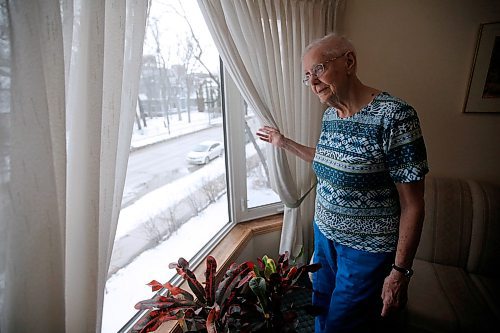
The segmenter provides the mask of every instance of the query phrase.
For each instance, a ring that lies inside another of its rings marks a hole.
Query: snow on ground
[[[143,127],[139,130],[136,122],[134,125],[134,130],[131,142],[131,150],[136,149],[151,144],[203,129],[207,128],[213,125],[222,123],[222,117],[213,118],[213,114],[208,112],[191,111],[191,122],[187,122],[188,118],[186,112],[182,112],[180,121],[177,114],[169,115],[170,133],[168,130],[166,117],[146,118],[147,127]]]
[[[193,257],[199,249],[210,241],[218,231],[222,229],[229,221],[226,195],[224,195],[215,203],[210,205],[197,216],[191,219],[169,238],[154,248],[144,252],[128,265],[120,270],[109,278],[106,285],[103,314],[102,333],[115,333],[132,318],[137,311],[133,307],[138,301],[151,298],[154,294],[146,284],[154,279],[164,283],[170,280],[176,273],[174,269],[168,269],[168,263],[176,262],[179,257],[189,259]],[[261,203],[268,203],[276,200],[276,195],[271,189],[261,189],[252,193],[251,197],[260,198]],[[161,194],[157,192],[152,200],[162,199]],[[263,197],[270,201],[263,202]],[[178,189],[183,188],[180,182]]]
[[[138,301],[151,298],[154,294],[146,284],[154,279],[164,283],[168,281],[176,274],[175,270],[168,268],[169,263],[177,261],[180,256],[188,259],[193,257],[203,244],[207,243],[228,221],[227,199],[224,194],[216,203],[209,206],[196,217],[192,218],[189,222],[183,225],[176,233],[156,247],[144,252],[128,265],[109,278],[106,284],[103,315],[102,333],[108,333],[117,332],[138,311],[133,308]]]
[[[189,260],[229,221],[226,194],[215,203],[210,205],[197,216],[191,219],[172,235],[157,246],[142,253],[129,264],[110,277],[106,284],[103,313],[102,333],[115,333],[132,318],[137,311],[133,306],[140,300],[151,298],[154,294],[146,284],[154,279],[163,283],[168,281],[176,274],[175,270],[167,268],[169,263],[176,262],[179,257],[183,257]],[[224,160],[219,158],[187,176],[157,189],[145,195],[133,204],[121,210],[116,236],[116,240],[122,237],[135,228],[139,226],[165,209],[165,204],[175,205],[176,201],[188,195],[196,189],[195,185],[218,176],[225,171]],[[192,123],[187,123],[187,116],[183,113],[183,121],[175,123],[177,116],[170,116],[171,133],[167,135],[162,118],[147,119],[148,127],[138,131],[136,123],[131,147],[135,148],[205,128],[209,126],[207,114],[193,112],[191,116]],[[272,190],[263,188],[254,188],[253,183],[260,180],[253,177],[248,180],[248,194],[249,206],[253,207],[280,200]],[[256,153],[251,144],[246,147],[247,157]],[[211,124],[215,123],[212,118]]]
[[[220,175],[225,171],[224,159],[218,158],[208,164],[187,176],[154,190],[143,196],[131,205],[121,210],[115,238],[118,239],[124,236],[130,231],[143,224],[168,208],[167,204],[170,206],[174,206],[181,200],[187,197],[191,193],[199,190],[199,185]]]

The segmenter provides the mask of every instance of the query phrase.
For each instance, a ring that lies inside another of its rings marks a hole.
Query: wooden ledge
[[[255,236],[281,230],[282,226],[283,214],[278,214],[269,217],[263,218],[249,222],[240,223],[233,227],[233,228],[210,253],[216,260],[218,265],[217,270],[218,274],[220,271],[225,272],[241,253],[252,239]],[[195,269],[195,274],[203,274],[205,269],[204,262]]]
[[[281,230],[283,221],[283,213],[278,214],[258,219],[249,222],[239,223],[233,227],[229,233],[220,241],[210,253],[217,261],[217,278],[220,279],[224,273],[242,252],[253,237],[272,232]],[[162,333],[183,332],[174,320],[163,324],[157,331],[157,333]],[[193,271],[198,279],[203,279],[205,271],[205,261],[202,261]],[[185,281],[179,286],[187,290],[190,290]]]

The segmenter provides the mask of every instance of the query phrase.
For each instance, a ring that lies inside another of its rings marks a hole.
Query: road
[[[190,165],[185,161],[185,157],[194,145],[205,140],[216,140],[223,141],[223,134],[221,126],[215,126],[210,128],[186,135],[170,140],[152,145],[135,151],[130,154],[122,203],[122,208],[126,207],[142,196],[149,192],[202,167]]]
[[[154,144],[130,153],[122,204],[122,209],[131,204],[146,194],[178,178],[195,171],[205,166],[189,165],[184,159],[194,145],[205,140],[218,140],[222,142],[223,135],[221,125],[195,132],[166,141]],[[133,260],[136,256],[152,246],[154,242],[144,225],[141,225],[129,231],[126,235],[115,240],[109,271],[110,276]],[[180,200],[176,207],[176,217],[180,221],[191,218],[192,211],[189,199],[176,198]],[[158,231],[164,231],[169,225],[157,225]]]

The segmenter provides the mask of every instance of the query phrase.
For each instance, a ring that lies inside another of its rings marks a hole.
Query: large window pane
[[[268,164],[266,149],[270,149],[270,145],[258,139],[256,135],[257,130],[263,126],[258,118],[251,108],[250,109],[245,102],[246,112],[244,121],[245,131],[246,168],[247,190],[247,207],[248,209],[280,202],[278,194],[271,189],[271,177]]]
[[[146,284],[154,279],[164,282],[175,276],[175,270],[168,269],[168,264],[182,257],[190,260],[229,222],[226,185],[225,150],[222,119],[219,58],[195,0],[152,0],[144,47],[140,89],[122,205],[105,294],[102,332],[117,332],[136,312],[134,306],[138,301],[153,296]]]

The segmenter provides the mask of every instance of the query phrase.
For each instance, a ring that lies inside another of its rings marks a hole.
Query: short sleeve
[[[406,104],[400,104],[400,107],[391,112],[391,119],[387,122],[385,147],[386,153],[386,159],[390,175],[394,182],[401,183],[407,183],[417,181],[423,179],[425,175],[429,171],[427,159],[426,149],[420,126],[419,120],[416,112],[412,107]]]

